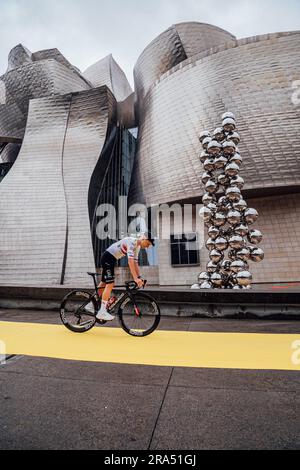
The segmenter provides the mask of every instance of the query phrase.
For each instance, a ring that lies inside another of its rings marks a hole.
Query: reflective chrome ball
[[[210,156],[206,151],[202,151],[200,154],[200,157],[199,157],[202,164],[204,164],[205,161],[210,158]]]
[[[216,240],[218,237],[220,233],[220,231],[217,227],[213,226],[212,226],[208,229],[208,233],[209,237],[213,240]]]
[[[229,244],[231,248],[235,250],[239,250],[244,246],[244,242],[243,238],[239,235],[232,235],[229,239]]]
[[[231,272],[231,261],[229,260],[223,260],[221,264],[221,272],[224,274],[230,274]]]
[[[222,276],[218,273],[216,272],[212,274],[211,279],[211,283],[216,287],[221,287],[223,282]]]
[[[226,215],[220,212],[218,212],[213,215],[213,224],[218,227],[224,226],[226,223]]]
[[[217,201],[216,200],[215,196],[208,193],[205,193],[202,198],[202,203],[207,206],[209,203],[213,202]]]
[[[216,203],[214,202],[210,202],[207,206],[212,212],[216,212],[218,208],[217,207]]]
[[[210,132],[206,130],[206,131],[201,132],[200,136],[199,137],[200,143],[203,143],[203,140],[208,137],[211,137],[211,133]]]
[[[201,284],[200,285],[200,289],[212,289],[213,287],[211,283],[207,281],[205,281]]]
[[[209,144],[212,140],[212,138],[211,137],[207,137],[202,141],[202,145],[205,150],[207,150]]]
[[[236,152],[236,145],[231,141],[225,141],[222,145],[223,151],[225,156],[233,156]]]
[[[241,190],[244,186],[245,182],[243,178],[238,175],[236,175],[230,179],[230,185],[234,187],[235,186],[239,188]]]
[[[253,277],[252,279],[252,274],[248,271],[239,271],[241,272],[237,273],[236,278],[238,285],[243,286],[248,286],[251,284]]]
[[[250,230],[248,234],[248,238],[249,242],[255,245],[257,245],[261,242],[263,238],[262,234],[259,230],[253,229],[255,230]]]
[[[230,163],[235,163],[240,167],[241,167],[243,160],[240,154],[239,153],[235,153],[234,155],[230,157]]]
[[[236,147],[240,142],[240,137],[238,133],[237,132],[233,132],[231,133],[227,136],[228,141],[229,140],[231,140],[235,143]]]
[[[222,237],[218,237],[215,241],[215,246],[216,250],[221,251],[221,252],[227,249],[228,247],[228,243],[226,239],[227,238]]]
[[[208,144],[207,148],[207,152],[211,155],[215,156],[219,155],[222,149],[222,145],[218,142],[216,140],[213,140]]]
[[[232,162],[230,163],[228,163],[225,168],[225,173],[227,176],[227,177],[231,178],[238,175],[238,174],[240,170],[239,166],[236,163]]]
[[[229,201],[234,202],[238,202],[242,197],[240,189],[236,187],[231,187],[226,190],[226,196]]]
[[[215,249],[215,241],[213,239],[209,238],[206,242],[206,247],[209,251],[213,251],[211,250]]]
[[[233,208],[241,212],[244,212],[247,208],[247,204],[245,200],[244,199],[240,199],[239,201],[233,203]]]
[[[240,224],[239,224],[235,227],[234,228],[235,233],[241,236],[241,237],[245,237],[248,234],[249,230],[248,226],[242,223]]]
[[[234,119],[230,118],[227,118],[222,121],[222,125],[226,133],[227,132],[231,132],[235,131],[236,127],[236,123]]]
[[[230,210],[227,216],[227,220],[230,225],[236,225],[240,223],[241,219],[241,214],[240,212],[235,210]]]
[[[225,136],[224,129],[221,127],[218,128],[217,127],[213,133],[213,138],[219,142],[222,142],[225,138]]]
[[[206,266],[207,270],[209,273],[213,273],[217,271],[219,267],[220,266],[216,263],[212,261],[209,261]]]
[[[204,271],[205,272],[201,272],[198,277],[199,284],[205,281],[209,281],[210,279],[210,275],[209,273]]]
[[[232,272],[237,273],[244,270],[245,268],[245,264],[241,259],[233,261],[232,260],[231,267]]]
[[[215,169],[215,160],[211,158],[207,158],[209,159],[206,159],[203,165],[205,171],[210,172],[214,171]]]
[[[210,180],[212,178],[212,174],[209,172],[205,171],[202,176],[202,183],[205,185],[209,179]]]
[[[218,190],[218,184],[216,184],[214,180],[210,179],[210,181],[209,179],[205,185],[205,189],[208,193],[213,194],[215,194]]]
[[[219,251],[214,249],[214,250],[211,251],[209,255],[210,260],[214,262],[214,263],[218,263],[223,259],[224,255]]]
[[[221,169],[225,168],[225,167],[228,163],[228,159],[226,158],[222,155],[219,155],[215,160],[215,168],[217,169]]]
[[[230,118],[235,120],[235,115],[231,112],[225,112],[222,116],[222,120],[224,120],[228,118]]]
[[[250,257],[253,262],[259,262],[263,261],[265,254],[264,256],[264,252],[261,248],[255,247],[256,248],[251,248],[250,253]]]
[[[250,208],[245,211],[244,215],[246,222],[250,225],[256,222],[259,216],[259,215],[256,209],[252,208]]]
[[[237,255],[237,258],[245,262],[247,262],[249,260],[250,256],[250,250],[246,247],[244,247],[237,251],[236,257]]]
[[[199,216],[203,218],[204,220],[204,222],[209,222],[211,220],[213,213],[212,215],[212,211],[205,206],[199,210]]]

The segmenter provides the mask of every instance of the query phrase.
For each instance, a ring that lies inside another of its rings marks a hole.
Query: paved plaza
[[[280,320],[244,320],[181,318],[162,318],[159,330],[147,338],[132,338],[120,329],[117,321],[104,328],[97,327],[83,335],[72,334],[61,325],[56,312],[9,310],[2,309],[0,313],[0,336],[7,346],[7,361],[0,368],[0,449],[84,449],[127,450],[270,449],[295,449],[300,447],[300,431],[299,416],[300,364],[291,359],[299,357],[293,347],[300,339],[300,322]]]

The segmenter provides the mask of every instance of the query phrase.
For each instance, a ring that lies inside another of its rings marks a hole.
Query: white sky
[[[0,0],[0,75],[6,71],[8,53],[16,44],[21,43],[33,52],[49,48],[57,47],[68,60],[83,71],[90,65],[110,53],[123,69],[132,85],[132,73],[134,65],[140,53],[156,36],[173,24],[184,21],[196,21],[208,23],[224,28],[240,38],[271,32],[295,30],[300,29],[300,0],[152,0],[5,0]]]

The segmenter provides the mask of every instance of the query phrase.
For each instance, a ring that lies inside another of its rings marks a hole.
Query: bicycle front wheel
[[[154,332],[158,326],[160,321],[160,310],[158,305],[154,299],[148,294],[137,292],[125,298],[119,308],[119,320],[121,325],[125,332],[133,336],[140,337],[144,337]]]

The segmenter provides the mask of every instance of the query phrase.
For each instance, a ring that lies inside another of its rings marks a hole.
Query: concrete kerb
[[[228,318],[271,318],[300,319],[300,293],[296,289],[288,292],[256,291],[232,291],[216,290],[207,292],[187,289],[180,290],[157,288],[149,288],[145,290],[159,302],[162,316],[187,317]],[[53,286],[47,287],[25,286],[0,286],[0,309],[15,309],[59,311],[61,302],[65,295],[76,288],[71,286]],[[79,287],[79,289],[92,292],[90,288]],[[120,293],[123,289],[116,288],[116,294]]]

